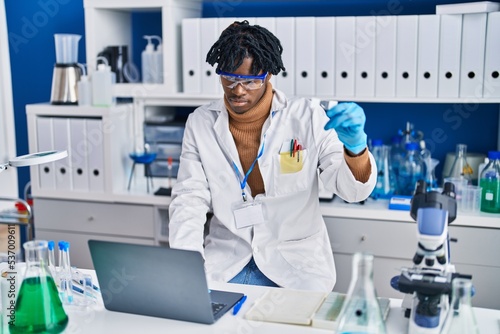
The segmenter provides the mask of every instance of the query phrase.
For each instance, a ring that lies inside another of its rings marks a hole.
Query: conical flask
[[[472,283],[470,279],[462,278],[455,278],[452,282],[452,301],[441,331],[440,334],[479,334],[479,331],[471,303],[472,289]]]
[[[376,293],[373,281],[373,255],[362,253],[356,253],[353,258],[353,267],[351,280],[347,295],[338,318],[338,325],[336,333],[346,333],[385,334],[386,330],[385,325]]]
[[[446,177],[452,177],[463,178],[467,180],[469,185],[471,183],[473,170],[467,161],[467,145],[463,144],[457,144],[456,147],[455,159],[450,169],[449,173]]]
[[[26,270],[16,303],[15,310],[15,320],[9,324],[10,333],[21,333],[25,334],[34,333],[61,333],[66,327],[68,323],[68,317],[63,308],[56,285],[48,268],[48,245],[47,241],[36,240],[27,242],[23,246],[25,251],[26,263]]]

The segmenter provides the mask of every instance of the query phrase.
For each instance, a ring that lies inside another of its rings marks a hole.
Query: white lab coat
[[[356,181],[345,161],[343,146],[334,130],[323,130],[328,118],[320,105],[303,98],[288,100],[282,92],[274,90],[271,112],[263,126],[261,139],[264,143],[264,151],[258,162],[265,188],[265,193],[252,198],[250,188],[246,185],[246,193],[250,201],[254,200],[262,204],[265,223],[243,228],[236,228],[232,206],[242,202],[240,183],[232,166],[233,160],[239,171],[243,171],[235,144],[228,125],[228,114],[222,99],[198,108],[189,115],[186,125],[177,181],[173,189],[170,207],[169,240],[171,247],[200,251],[205,259],[205,267],[208,279],[226,282],[238,274],[253,256],[258,267],[266,276],[280,286],[288,288],[328,291],[332,290],[336,281],[336,273],[333,256],[325,224],[320,211],[318,196],[318,168],[325,188],[347,201],[352,202],[367,199],[377,181],[375,163],[370,153],[371,175],[366,184]],[[297,173],[281,174],[279,154],[284,144],[295,138],[303,145],[303,169]],[[204,239],[204,228],[207,212],[212,212],[208,234]]]

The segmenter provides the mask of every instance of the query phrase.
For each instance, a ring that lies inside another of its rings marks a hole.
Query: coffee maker
[[[54,67],[53,73],[50,104],[59,105],[76,105],[78,102],[77,83],[80,79],[81,74],[81,70],[77,62],[78,54],[78,43],[81,38],[81,35],[71,34],[55,34],[56,58],[56,63]]]

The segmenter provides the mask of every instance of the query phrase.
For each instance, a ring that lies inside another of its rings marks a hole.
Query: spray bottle
[[[142,71],[143,83],[155,83],[155,53],[154,44],[151,42],[154,36],[144,35],[143,38],[147,39],[147,44],[144,50],[141,55],[142,65]]]

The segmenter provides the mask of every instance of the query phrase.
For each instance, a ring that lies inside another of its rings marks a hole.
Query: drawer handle
[[[363,241],[361,242],[366,241],[367,237],[364,235],[362,235],[360,239],[360,241]]]
[[[94,221],[94,217],[93,216],[89,216],[88,218],[88,222],[90,222]]]

